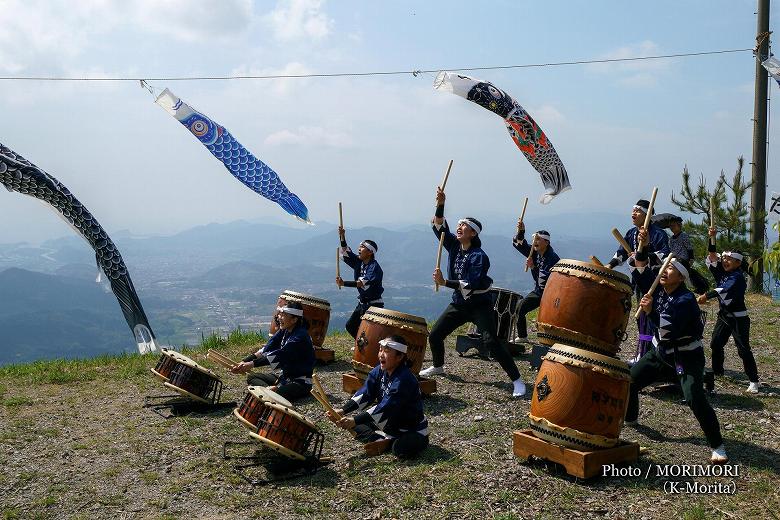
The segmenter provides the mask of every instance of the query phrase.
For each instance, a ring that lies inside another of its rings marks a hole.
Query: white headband
[[[547,240],[549,243],[550,239],[550,235],[548,234],[536,233],[534,234],[537,238],[541,238]]]
[[[303,315],[303,310],[301,309],[292,308],[287,306],[283,307],[277,307],[277,311],[285,313],[291,315],[302,317]]]
[[[681,263],[675,259],[672,259],[670,263],[682,274],[685,280],[689,282],[690,281],[690,277],[688,269]]]
[[[729,251],[723,251],[721,255],[722,256],[728,256],[736,260],[742,261],[744,257],[742,256],[744,255],[735,252]]]
[[[648,208],[644,208],[644,207],[638,205],[634,205],[633,208],[633,209],[637,209],[645,213],[646,214],[648,210]]]
[[[478,234],[480,233],[482,229],[477,224],[470,220],[466,219],[462,219],[458,221],[458,225],[465,223],[470,227]]]
[[[365,241],[361,242],[361,245],[370,251],[374,254],[376,254],[377,251],[376,248],[375,248]]]
[[[394,341],[388,338],[379,341],[379,345],[386,347],[388,347],[400,352],[405,353],[407,352],[407,345],[399,342]]]

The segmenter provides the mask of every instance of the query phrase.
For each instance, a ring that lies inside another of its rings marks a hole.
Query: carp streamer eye
[[[203,121],[199,120],[192,123],[190,127],[191,132],[198,137],[201,137],[206,134],[209,130],[209,125]]]

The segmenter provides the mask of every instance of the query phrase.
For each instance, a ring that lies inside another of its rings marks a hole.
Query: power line
[[[259,75],[194,76],[144,77],[94,77],[22,76],[0,76],[0,81],[58,81],[87,82],[158,81],[220,81],[319,78],[352,77],[406,75],[417,76],[421,74],[434,73],[444,70],[454,72],[460,72],[533,68],[626,62],[663,59],[714,55],[745,52],[753,52],[752,47],[743,49],[734,49],[672,54],[605,59],[598,59],[510,65],[449,68],[443,68],[423,70],[379,71],[357,72],[293,74]]]

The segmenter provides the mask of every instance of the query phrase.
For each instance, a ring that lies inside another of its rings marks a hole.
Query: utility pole
[[[765,223],[766,175],[767,121],[768,73],[761,64],[769,55],[769,18],[770,0],[758,0],[757,22],[754,109],[753,154],[752,169],[751,211],[750,243],[758,249],[764,251]],[[762,292],[763,272],[763,264],[759,258],[757,272],[751,275],[751,291]]]

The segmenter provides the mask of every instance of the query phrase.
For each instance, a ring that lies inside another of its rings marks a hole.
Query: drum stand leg
[[[152,409],[157,414],[166,419],[182,416],[197,411],[210,411],[225,408],[235,408],[236,402],[230,402],[207,404],[193,401],[178,394],[171,394],[169,395],[159,395],[145,396],[143,407]],[[163,411],[170,410],[167,414]]]
[[[229,446],[258,446],[254,441],[225,441],[223,445],[223,460],[235,460],[252,461],[248,463],[234,465],[233,469],[235,473],[252,486],[262,485],[275,482],[293,479],[304,476],[314,475],[318,469],[331,461],[321,458],[323,438],[322,435],[315,440],[313,454],[307,455],[304,461],[293,460],[274,454],[266,454],[238,455],[228,454]],[[246,474],[245,469],[263,467],[269,475],[279,475],[266,479],[259,479],[253,478]]]

